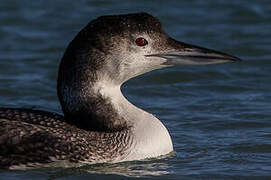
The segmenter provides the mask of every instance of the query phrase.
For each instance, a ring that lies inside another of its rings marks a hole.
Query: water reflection
[[[57,178],[62,178],[71,176],[75,177],[79,175],[85,174],[90,176],[103,174],[106,175],[119,175],[129,177],[133,177],[154,176],[158,176],[173,173],[169,170],[173,168],[171,166],[168,162],[169,156],[159,159],[155,159],[140,161],[125,162],[119,163],[109,164],[105,163],[99,164],[88,165],[77,168],[70,168],[62,169],[51,174],[50,178],[54,179]],[[173,152],[170,156],[174,155],[174,153]]]

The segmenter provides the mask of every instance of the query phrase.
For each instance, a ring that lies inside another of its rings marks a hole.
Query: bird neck
[[[108,85],[108,83],[97,82],[95,86],[90,90],[92,95],[98,97],[102,99],[104,103],[103,106],[110,105],[112,109],[112,113],[116,114],[115,115],[114,121],[117,116],[127,127],[134,127],[138,124],[144,123],[144,120],[158,119],[154,117],[154,116],[147,112],[137,107],[128,101],[124,96],[121,91],[121,85]]]
[[[93,90],[94,94],[100,95],[110,103],[118,116],[121,117],[122,121],[131,129],[131,133],[133,136],[133,147],[130,151],[130,155],[128,156],[128,160],[133,160],[137,159],[155,157],[161,155],[166,154],[173,151],[173,147],[172,143],[171,138],[167,130],[160,120],[151,114],[135,106],[131,103],[124,97],[122,93],[119,85],[115,86],[115,85],[110,86],[105,83],[98,83]]]
[[[65,118],[68,123],[75,125],[80,128],[87,130],[94,131],[102,131],[106,132],[119,131],[133,127],[137,124],[143,123],[146,119],[150,120],[153,119],[157,120],[154,116],[146,112],[130,103],[123,95],[120,89],[120,85],[115,84],[108,81],[105,82],[101,81],[95,81],[97,82],[89,83],[85,84],[84,82],[76,85],[61,84],[59,87],[61,94],[61,103]]]
[[[73,124],[81,128],[89,131],[112,132],[119,132],[125,130],[130,131],[129,136],[132,137],[133,141],[126,160],[133,160],[159,156],[171,152],[173,149],[171,138],[165,126],[153,115],[135,106],[126,99],[123,95],[120,88],[121,85],[110,84],[110,82],[98,81],[88,86],[84,85],[74,90],[74,86],[70,87],[63,87],[61,92],[65,93],[63,100],[64,99],[64,112],[67,122]],[[65,99],[69,99],[69,101],[65,101]],[[66,94],[69,97],[65,97]]]

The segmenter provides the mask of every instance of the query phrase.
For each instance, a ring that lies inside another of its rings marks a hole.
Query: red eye
[[[148,41],[145,39],[141,37],[139,38],[137,38],[135,42],[137,45],[138,46],[144,46],[148,44]]]

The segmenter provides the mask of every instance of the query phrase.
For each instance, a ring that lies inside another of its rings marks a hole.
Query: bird
[[[137,107],[128,101],[122,93],[121,86],[127,80],[153,70],[175,66],[190,65],[202,65],[240,61],[241,59],[228,54],[175,40],[165,33],[158,18],[144,12],[126,14],[101,16],[89,22],[75,37],[69,44],[60,62],[57,83],[57,93],[64,115],[56,113],[33,109],[0,107],[0,169],[22,169],[52,166],[80,166],[85,164],[102,163],[115,163],[153,158],[171,153],[173,149],[172,139],[167,129],[157,117]]]

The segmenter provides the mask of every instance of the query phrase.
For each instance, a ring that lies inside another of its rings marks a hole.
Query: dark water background
[[[61,112],[56,93],[56,86],[57,68],[65,48],[79,30],[91,20],[101,15],[144,11],[152,14],[160,19],[167,33],[179,40],[227,52],[243,58],[245,62],[193,67],[187,66],[165,69],[152,72],[131,80],[123,86],[124,93],[133,103],[159,117],[169,130],[172,137],[176,154],[163,159],[156,159],[148,161],[129,162],[109,165],[105,164],[66,169],[46,169],[26,171],[16,171],[0,172],[0,179],[110,179],[132,179],[138,177],[150,179],[271,179],[271,41],[271,4],[269,0],[190,0],[146,1],[142,0],[132,1],[110,0],[89,1],[83,0],[54,0],[47,1],[37,0],[33,1],[13,0],[8,1],[0,0],[0,106],[37,108],[57,112]]]

